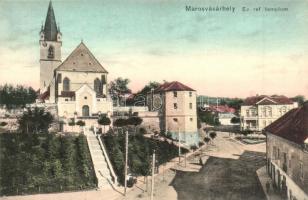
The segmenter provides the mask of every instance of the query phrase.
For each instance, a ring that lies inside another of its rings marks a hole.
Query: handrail
[[[114,180],[114,184],[117,184],[117,177],[114,171],[110,161],[107,153],[105,149],[105,147],[99,136],[96,136],[98,139],[104,154],[106,160],[108,165],[108,167],[110,171],[112,176],[113,176]]]

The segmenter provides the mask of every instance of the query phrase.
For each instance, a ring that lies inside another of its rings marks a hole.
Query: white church
[[[52,107],[58,119],[60,125],[68,124],[71,119],[77,120],[81,119],[86,122],[86,126],[98,127],[97,119],[100,114],[105,114],[113,118],[113,112],[115,112],[127,109],[138,113],[139,117],[143,118],[143,125],[150,128],[170,134],[176,140],[179,136],[187,145],[198,144],[199,139],[197,125],[196,98],[196,91],[188,86],[176,81],[165,83],[154,91],[165,104],[160,111],[154,110],[150,106],[114,107],[108,89],[107,78],[108,72],[93,55],[82,41],[63,62],[61,54],[62,40],[62,35],[59,28],[56,23],[52,2],[50,1],[44,26],[41,27],[40,36],[40,90],[39,103]],[[60,131],[67,131],[69,126],[60,126]]]
[[[56,23],[52,2],[50,0],[45,25],[41,27],[40,38],[40,100],[46,103],[56,104],[58,116],[65,119],[80,117],[87,117],[96,116],[101,113],[109,114],[112,110],[112,102],[108,99],[107,84],[107,78],[108,72],[93,55],[83,42],[80,43],[66,59],[62,61],[61,51],[62,43],[62,35],[59,28]]]

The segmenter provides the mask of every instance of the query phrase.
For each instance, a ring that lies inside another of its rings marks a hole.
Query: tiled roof
[[[93,55],[83,42],[81,42],[77,47],[66,59],[60,66],[55,69],[58,71],[68,71],[87,72],[93,72],[108,73],[104,68]]]
[[[221,113],[235,113],[236,111],[235,109],[230,107],[227,105],[217,105],[219,106],[215,105],[210,105],[209,108],[212,112],[213,111]]]
[[[51,0],[49,4],[49,5],[45,22],[44,31],[44,36],[46,41],[57,41],[57,35],[58,31],[56,22],[53,8]]]
[[[272,95],[274,96],[259,95],[261,96],[257,96],[249,97],[245,99],[243,104],[241,105],[272,105],[279,104],[277,105],[286,104],[293,104],[293,101],[290,99],[284,96]]]
[[[74,97],[75,96],[75,92],[73,91],[61,91],[61,95],[58,96],[61,97]]]
[[[301,145],[308,137],[308,102],[306,102],[302,107],[296,108],[291,110],[284,115],[282,117],[275,121],[264,129],[265,131],[275,135],[291,141]]]
[[[157,88],[156,87],[155,92],[168,91],[195,91],[195,90],[177,81],[172,81],[174,82],[167,82],[161,85]]]

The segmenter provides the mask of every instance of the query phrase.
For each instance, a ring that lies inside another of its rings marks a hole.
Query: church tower
[[[44,27],[42,24],[40,35],[40,42],[39,40],[40,46],[40,94],[46,91],[50,85],[53,79],[54,73],[54,69],[61,64],[61,53],[62,39],[62,35],[59,28],[56,23],[52,2],[50,0]]]

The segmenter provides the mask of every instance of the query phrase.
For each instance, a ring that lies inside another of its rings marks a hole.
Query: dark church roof
[[[167,82],[161,85],[157,88],[156,87],[155,92],[168,91],[195,91],[195,90],[177,81],[172,81],[174,82]]]
[[[283,138],[301,145],[302,143],[303,145],[305,141],[308,137],[308,102],[306,102],[302,107],[296,108],[291,110],[281,117],[265,128],[265,132],[268,132],[275,135]]]
[[[46,41],[57,41],[57,33],[59,32],[57,26],[56,21],[52,4],[52,3],[50,0],[45,23],[44,30],[44,36]]]
[[[66,59],[63,63],[56,68],[57,71],[67,71],[86,72],[91,72],[108,73],[104,68],[98,61],[82,41],[77,47]]]

